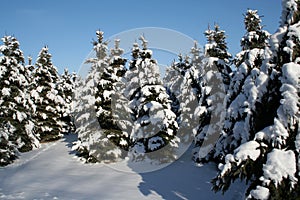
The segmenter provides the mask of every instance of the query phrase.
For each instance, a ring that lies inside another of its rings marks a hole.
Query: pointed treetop
[[[3,45],[0,45],[0,52],[5,56],[15,57],[19,63],[24,63],[24,58],[23,53],[19,48],[20,45],[18,41],[15,37],[11,36],[3,36],[5,37],[1,38]]]
[[[214,34],[213,36],[214,31],[212,29],[211,31],[210,24],[208,24],[208,29],[204,32],[206,33],[204,33],[207,39],[208,43],[212,43],[214,40]]]
[[[260,16],[258,15],[258,11],[256,10],[252,10],[248,9],[246,15],[244,15],[244,17],[245,29],[249,32],[254,31],[258,31],[262,29]]]
[[[145,39],[144,35],[141,35],[139,38],[140,41],[142,42],[143,50],[146,50],[147,48],[148,41]]]
[[[132,47],[133,51],[135,49],[139,49],[139,44],[135,41],[133,44],[133,49]]]
[[[115,49],[119,49],[120,41],[120,39],[116,39],[114,40],[115,42]]]
[[[102,43],[103,42],[103,38],[104,32],[99,30],[97,32],[96,30],[97,40],[98,38],[98,43]]]
[[[50,64],[51,66],[52,64],[51,57],[52,57],[50,53],[48,53],[48,47],[46,44],[41,50],[39,53],[37,61],[38,66],[39,65],[41,64],[41,66]]]
[[[216,33],[217,32],[219,32],[220,28],[220,27],[216,22],[214,25]]]
[[[180,63],[181,62],[183,61],[183,57],[181,53],[178,55],[178,59]]]
[[[191,49],[191,54],[194,56],[192,57],[199,56],[200,52],[201,52],[199,48],[198,49],[198,44],[196,40],[194,41],[194,45]]]
[[[30,56],[28,56],[28,64],[31,65],[32,65],[32,57]]]
[[[69,74],[68,68],[65,68],[64,70],[64,74],[67,75]]]
[[[121,56],[124,52],[124,50],[120,48],[120,39],[115,39],[114,41],[115,43],[114,48],[111,49],[110,52],[111,50],[111,55],[114,56]]]
[[[205,46],[205,55],[209,56],[210,57],[216,57],[222,59],[227,59],[231,57],[231,56],[227,51],[227,47],[225,31],[221,30],[220,29],[219,25],[215,23],[214,30],[206,30],[205,33],[204,33],[207,39],[207,43]]]
[[[107,44],[110,42],[108,41],[103,42],[103,38],[104,32],[99,30],[97,32],[96,30],[97,40],[98,41],[93,40],[93,44],[94,48],[93,48],[96,53],[96,56],[98,60],[102,60],[106,58],[107,54]],[[92,63],[96,61],[94,60],[95,61],[90,60],[89,60],[85,62],[90,62]]]
[[[243,51],[246,50],[250,50],[256,48],[263,49],[268,46],[268,42],[270,35],[267,31],[261,29],[264,27],[261,24],[262,21],[259,15],[257,10],[251,10],[249,8],[244,16],[244,20],[245,28],[247,32],[246,33],[243,37],[241,41],[241,46]]]
[[[132,50],[131,54],[134,59],[137,59],[139,57],[139,53],[140,51],[139,46],[137,42],[136,42],[134,43],[133,44]]]
[[[184,59],[185,63],[189,63],[190,59],[189,55],[185,55]]]

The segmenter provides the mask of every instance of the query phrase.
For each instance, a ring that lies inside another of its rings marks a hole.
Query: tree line
[[[142,45],[134,42],[129,62],[121,55],[125,52],[119,46],[120,40],[116,39],[114,48],[109,51],[102,31],[96,31],[97,39],[93,44],[96,56],[87,60],[91,67],[87,77],[79,77],[74,81],[76,76],[67,72],[59,76],[46,46],[42,49],[35,64],[24,65],[24,59],[17,40],[11,36],[4,37],[0,51],[2,55],[0,60],[1,122],[0,142],[1,165],[10,164],[17,156],[18,152],[28,151],[39,146],[39,142],[51,141],[60,138],[62,134],[72,131],[79,135],[73,147],[86,162],[113,162],[128,157],[137,161],[152,159],[163,163],[176,159],[176,150],[181,144],[193,141],[192,159],[196,162],[215,162],[219,170],[218,175],[212,180],[213,190],[225,192],[236,179],[242,179],[249,183],[244,197],[251,199],[296,199],[300,195],[299,180],[300,163],[299,158],[299,111],[300,43],[300,2],[296,0],[282,0],[282,13],[279,29],[273,34],[268,33],[264,28],[257,10],[248,10],[244,16],[245,34],[241,40],[241,50],[234,58],[228,51],[225,32],[217,24],[204,32],[207,42],[202,53],[196,41],[189,55],[179,55],[167,70],[164,79],[160,77],[158,65],[147,45],[148,41],[142,35],[139,39]]]

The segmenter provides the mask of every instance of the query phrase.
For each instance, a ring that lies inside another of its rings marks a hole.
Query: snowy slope
[[[216,194],[209,190],[211,186],[210,181],[216,174],[213,164],[209,164],[199,167],[194,165],[190,158],[190,154],[186,153],[176,162],[163,169],[149,173],[139,174],[133,172],[129,174],[130,168],[124,172],[118,171],[112,168],[108,165],[100,164],[82,164],[72,152],[70,146],[71,142],[75,140],[74,136],[67,136],[66,138],[56,142],[43,144],[41,148],[21,155],[19,159],[13,164],[0,169],[0,199],[242,199],[245,188],[245,184],[238,181],[223,197],[221,193]]]

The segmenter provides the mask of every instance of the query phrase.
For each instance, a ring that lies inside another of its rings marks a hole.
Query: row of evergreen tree
[[[108,56],[107,43],[103,41],[103,32],[97,31],[97,41],[93,44],[97,57],[86,61],[92,64],[92,69],[77,91],[76,118],[79,123],[77,131],[79,138],[74,148],[89,162],[109,162],[129,156],[133,160],[158,159],[160,163],[176,159],[174,152],[179,145],[193,138],[194,142],[193,159],[197,162],[213,161],[218,163],[219,175],[212,180],[213,190],[225,192],[236,179],[245,179],[249,186],[245,194],[248,199],[295,199],[300,195],[299,184],[299,109],[300,45],[299,21],[300,11],[300,2],[295,0],[282,0],[283,9],[280,26],[277,32],[272,35],[263,29],[257,10],[248,10],[244,18],[246,32],[241,41],[241,52],[234,57],[227,51],[226,36],[224,31],[217,25],[205,32],[207,43],[202,54],[196,42],[189,55],[184,58],[180,54],[178,62],[174,62],[169,68],[164,79],[160,79],[157,63],[152,58],[152,51],[147,48],[147,41],[141,35],[142,49],[137,43],[133,44],[129,69],[125,67],[126,60],[121,57],[123,50],[119,48],[119,39]]]
[[[1,39],[3,43],[0,47],[0,51],[1,55],[0,60],[0,139],[0,166],[7,165],[17,158],[20,152],[26,152],[39,147],[41,142],[53,141],[61,137],[63,133],[68,133],[74,126],[71,113],[72,100],[72,96],[75,78],[75,74],[69,74],[67,70],[60,76],[57,71],[56,67],[52,64],[51,57],[47,47],[42,48],[34,65],[32,63],[32,58],[29,57],[28,64],[26,65],[23,53],[19,47],[19,43],[15,37],[11,36],[5,36]]]
[[[300,2],[296,0],[282,0],[283,9],[280,26],[277,32],[271,35],[261,26],[261,19],[256,10],[248,10],[244,18],[246,32],[241,41],[241,52],[234,57],[227,51],[226,36],[224,31],[217,25],[205,32],[207,43],[202,54],[196,42],[189,56],[182,56],[167,69],[164,79],[160,77],[158,65],[152,57],[152,51],[147,48],[147,41],[141,35],[142,48],[137,43],[133,44],[131,61],[122,58],[123,51],[119,46],[119,40],[115,40],[115,47],[108,52],[107,42],[103,40],[103,31],[96,31],[97,39],[93,44],[96,57],[86,60],[92,65],[87,77],[74,82],[74,76],[67,73],[59,77],[46,47],[41,50],[35,65],[24,65],[24,59],[17,40],[10,36],[4,37],[0,51],[2,55],[0,61],[1,121],[0,144],[2,165],[8,164],[17,156],[17,152],[23,152],[38,147],[38,143],[57,139],[74,128],[71,101],[74,88],[74,116],[78,138],[73,148],[88,162],[113,162],[128,156],[135,161],[150,159],[165,162],[176,159],[176,149],[182,144],[194,140],[193,159],[197,162],[215,161],[218,165],[219,175],[212,180],[213,190],[225,192],[236,179],[245,179],[249,184],[245,196],[250,199],[296,199],[300,193],[299,175],[300,169],[299,113],[300,41]]]

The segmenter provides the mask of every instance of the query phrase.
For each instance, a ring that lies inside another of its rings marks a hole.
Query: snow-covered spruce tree
[[[201,51],[198,47],[197,41],[194,41],[194,45],[191,49],[191,59],[187,54],[184,59],[180,53],[178,57],[179,62],[174,61],[170,67],[166,71],[166,75],[164,79],[164,83],[171,100],[172,100],[172,111],[176,113],[177,117],[177,123],[179,124],[179,128],[177,134],[180,139],[180,144],[189,143],[193,140],[192,130],[197,126],[196,121],[193,116],[194,110],[197,106],[200,95],[199,76],[201,69],[202,56]]]
[[[146,158],[149,158],[159,162],[166,162],[175,157],[172,151],[164,151],[167,145],[172,148],[177,146],[178,140],[177,142],[176,132],[178,128],[175,114],[171,109],[171,103],[168,95],[161,81],[158,67],[155,60],[151,59],[152,55],[152,51],[147,49],[147,42],[143,36],[139,38],[142,42],[143,50],[140,50],[136,44],[134,44],[133,53],[132,51],[133,60],[130,64],[130,70],[125,73],[124,82],[125,87],[123,91],[124,96],[129,100],[129,107],[132,112],[131,116],[133,123],[133,129],[130,135],[131,140],[130,155],[133,160],[142,160]],[[137,54],[138,52],[138,57],[133,57]],[[155,152],[155,154],[151,154],[151,152]]]
[[[74,117],[73,114],[73,96],[75,88],[76,74],[74,73],[70,74],[66,68],[61,76],[58,83],[58,95],[59,95],[63,98],[64,102],[60,111],[60,115],[61,115],[60,119],[62,122],[62,133],[70,133],[75,131]]]
[[[198,125],[194,128],[195,142],[195,146],[193,154],[193,159],[197,161],[203,161],[208,158],[208,154],[212,151],[215,143],[219,137],[223,126],[225,111],[225,104],[224,100],[230,79],[231,70],[229,66],[230,61],[229,60],[231,56],[227,50],[225,31],[220,30],[218,25],[215,25],[215,29],[213,30],[208,29],[205,33],[207,39],[207,43],[205,46],[205,57],[202,59],[201,68],[198,79],[199,89],[200,92],[198,104],[193,117],[198,121]]]
[[[230,152],[238,146],[243,143],[254,137],[255,132],[260,130],[255,130],[256,126],[253,126],[253,121],[255,117],[257,117],[258,110],[256,106],[260,107],[262,101],[261,99],[263,95],[267,90],[266,86],[268,78],[268,74],[260,71],[260,69],[265,63],[270,53],[267,48],[269,35],[266,31],[262,30],[261,21],[257,11],[248,10],[245,16],[245,27],[247,32],[241,41],[242,51],[238,53],[234,61],[237,69],[233,74],[226,99],[227,109],[226,118],[224,124],[223,136],[220,139],[217,145],[215,156],[222,158],[226,153]]]
[[[179,62],[175,62],[175,60],[171,65],[171,66],[166,69],[165,77],[164,77],[163,81],[168,94],[169,95],[172,102],[171,104],[172,106],[172,110],[176,115],[178,118],[180,115],[180,102],[179,97],[181,94],[181,84],[182,84],[186,69],[187,69],[191,66],[190,65],[187,60],[184,60],[181,54],[178,57]]]
[[[180,125],[178,132],[178,136],[181,140],[181,144],[184,143],[190,144],[194,140],[193,130],[198,124],[197,119],[195,119],[194,112],[200,98],[201,94],[200,80],[202,57],[196,41],[195,41],[194,45],[191,49],[192,60],[187,55],[183,63],[178,63],[182,65],[183,73],[183,78],[179,81],[181,81],[179,91],[180,95],[178,97],[180,104],[180,115],[178,121]]]
[[[115,46],[109,51],[111,52],[110,57],[110,66],[109,71],[111,71],[111,79],[113,86],[113,90],[111,93],[111,114],[110,116],[117,131],[113,134],[109,133],[109,139],[116,145],[124,150],[128,151],[130,143],[130,133],[132,129],[132,125],[131,120],[128,119],[129,115],[128,111],[129,111],[127,99],[122,95],[122,80],[127,70],[125,64],[127,60],[121,57],[124,52],[124,50],[119,47],[120,41],[119,39],[115,39]]]
[[[0,90],[1,94],[0,99],[0,166],[10,164],[17,156],[17,151],[24,152],[34,149],[33,148],[38,146],[38,143],[32,131],[32,123],[30,120],[30,110],[28,102],[27,88],[29,84],[28,79],[28,74],[24,65],[24,58],[23,53],[19,48],[19,43],[15,37],[11,36],[4,36],[2,39],[3,45],[0,46]]]
[[[123,136],[123,132],[117,125],[112,112],[112,97],[116,92],[115,86],[118,82],[125,71],[125,60],[120,57],[123,52],[123,50],[119,48],[117,40],[115,48],[111,50],[111,59],[107,54],[107,42],[103,41],[103,31],[96,31],[97,39],[93,44],[96,58],[87,59],[86,63],[91,63],[91,69],[85,79],[81,81],[80,88],[79,86],[75,94],[76,132],[78,135],[78,140],[73,148],[79,152],[79,155],[86,159],[86,162],[108,162],[115,161],[124,156],[124,152],[119,148],[123,145],[125,146],[128,144],[122,140]]]
[[[170,67],[168,67],[166,71],[166,75],[163,81],[168,94],[171,100],[172,110],[177,116],[177,121],[180,125],[183,121],[187,122],[191,120],[182,120],[187,117],[183,111],[183,107],[186,107],[189,102],[188,100],[191,95],[195,98],[191,98],[196,100],[196,94],[194,94],[197,90],[193,91],[192,85],[197,87],[196,81],[194,78],[194,68],[192,69],[192,65],[188,56],[183,57],[180,53],[178,56],[178,62],[173,62]],[[184,94],[181,92],[184,90]],[[183,103],[185,105],[179,105]]]
[[[247,87],[247,80],[243,85],[246,91],[256,97],[255,108],[255,114],[252,121],[248,126],[253,130],[250,136],[234,149],[230,150],[224,158],[223,164],[219,164],[220,174],[214,180],[214,190],[221,190],[226,191],[229,187],[231,182],[238,178],[246,179],[250,184],[246,194],[248,199],[298,199],[300,194],[299,173],[300,169],[299,160],[299,100],[299,89],[300,65],[299,60],[300,52],[298,47],[300,35],[298,28],[300,24],[299,20],[300,2],[295,0],[282,0],[283,9],[281,25],[277,32],[272,36],[270,41],[272,53],[271,58],[264,58],[261,70],[266,72],[268,76],[259,74],[254,83],[260,83],[261,87],[255,89]],[[247,104],[251,103],[248,97],[248,101],[243,100]],[[243,129],[235,132],[246,132]]]
[[[59,85],[60,78],[56,68],[53,64],[51,59],[51,55],[48,51],[48,47],[46,46],[41,49],[35,64],[36,68],[32,74],[32,80],[30,94],[33,101],[35,105],[35,111],[33,114],[33,119],[35,123],[35,130],[41,142],[53,141],[59,139],[62,135],[62,126],[63,124],[61,120],[61,110],[64,104],[64,100],[59,91]]]
[[[221,30],[220,29],[219,25],[215,24],[214,26],[214,30],[209,29],[204,33],[207,39],[207,43],[205,49],[205,55],[209,55],[209,57],[214,57],[219,59],[215,61],[216,68],[217,67],[219,72],[222,74],[223,78],[223,82],[226,87],[226,90],[230,82],[230,76],[229,76],[232,70],[231,71],[230,64],[230,59],[232,56],[228,51],[228,47],[227,47],[225,31]]]

